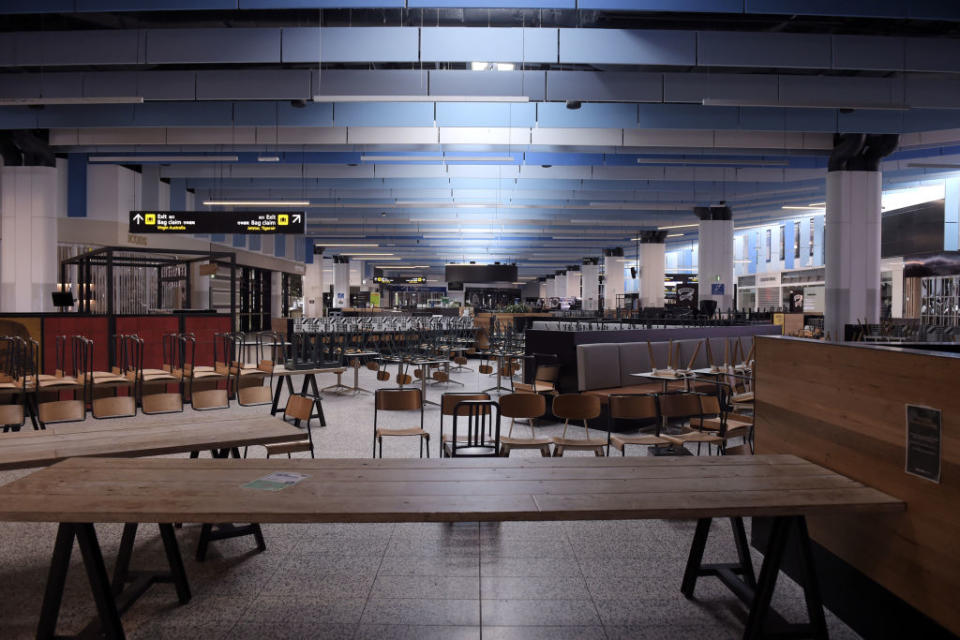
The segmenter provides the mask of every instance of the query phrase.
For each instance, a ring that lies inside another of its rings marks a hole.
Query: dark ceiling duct
[[[0,132],[0,152],[5,166],[55,166],[55,155],[45,140],[46,131],[41,132],[43,137],[32,131],[20,130]]]
[[[895,150],[899,142],[899,134],[840,134],[835,137],[835,145],[828,164],[828,171],[878,171],[880,160]]]
[[[838,171],[847,170],[849,161],[856,157],[862,150],[866,141],[866,134],[839,134],[834,137],[834,147],[828,163],[828,171]]]

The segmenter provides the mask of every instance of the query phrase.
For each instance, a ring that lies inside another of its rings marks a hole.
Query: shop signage
[[[711,295],[724,295],[725,289],[725,285],[722,283],[711,283]]]
[[[917,405],[906,405],[906,473],[939,483],[941,467],[941,410]]]
[[[129,211],[129,232],[144,234],[182,234],[186,233],[209,234],[304,234],[304,213],[299,211]]]

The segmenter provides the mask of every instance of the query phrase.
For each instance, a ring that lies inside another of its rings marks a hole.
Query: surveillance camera
[[[295,99],[290,101],[291,106],[295,108],[301,108],[299,109],[305,108],[307,104],[305,100],[301,99]]]
[[[386,217],[387,213],[384,211],[383,210],[380,214],[381,217]]]
[[[565,104],[566,108],[572,110],[576,110],[581,109],[582,105],[581,101],[575,100],[567,100]]]

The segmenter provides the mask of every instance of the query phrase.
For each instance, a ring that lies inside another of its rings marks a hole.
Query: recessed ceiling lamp
[[[281,157],[277,156],[258,156],[257,159],[258,162],[279,162]]]
[[[528,96],[477,96],[455,95],[314,95],[313,102],[324,103],[377,102],[493,102],[516,103],[526,103],[530,101]]]
[[[309,206],[309,201],[262,200],[210,200],[201,202],[205,206],[228,206],[251,207],[302,207]]]
[[[476,71],[511,71],[515,70],[515,63],[502,63],[480,62],[471,62],[471,70]]]

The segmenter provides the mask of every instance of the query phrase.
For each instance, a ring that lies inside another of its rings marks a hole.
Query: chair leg
[[[541,456],[544,457],[551,457],[550,447],[547,443],[540,448]]]
[[[382,436],[378,439],[379,443],[379,456],[382,460],[382,445],[383,443]]]
[[[426,440],[425,444],[426,452],[426,456],[429,460],[430,457],[429,448],[429,440]],[[425,438],[421,437],[421,442],[424,442]]]
[[[555,446],[554,448],[553,457],[562,457],[563,455],[563,447],[561,446]]]

